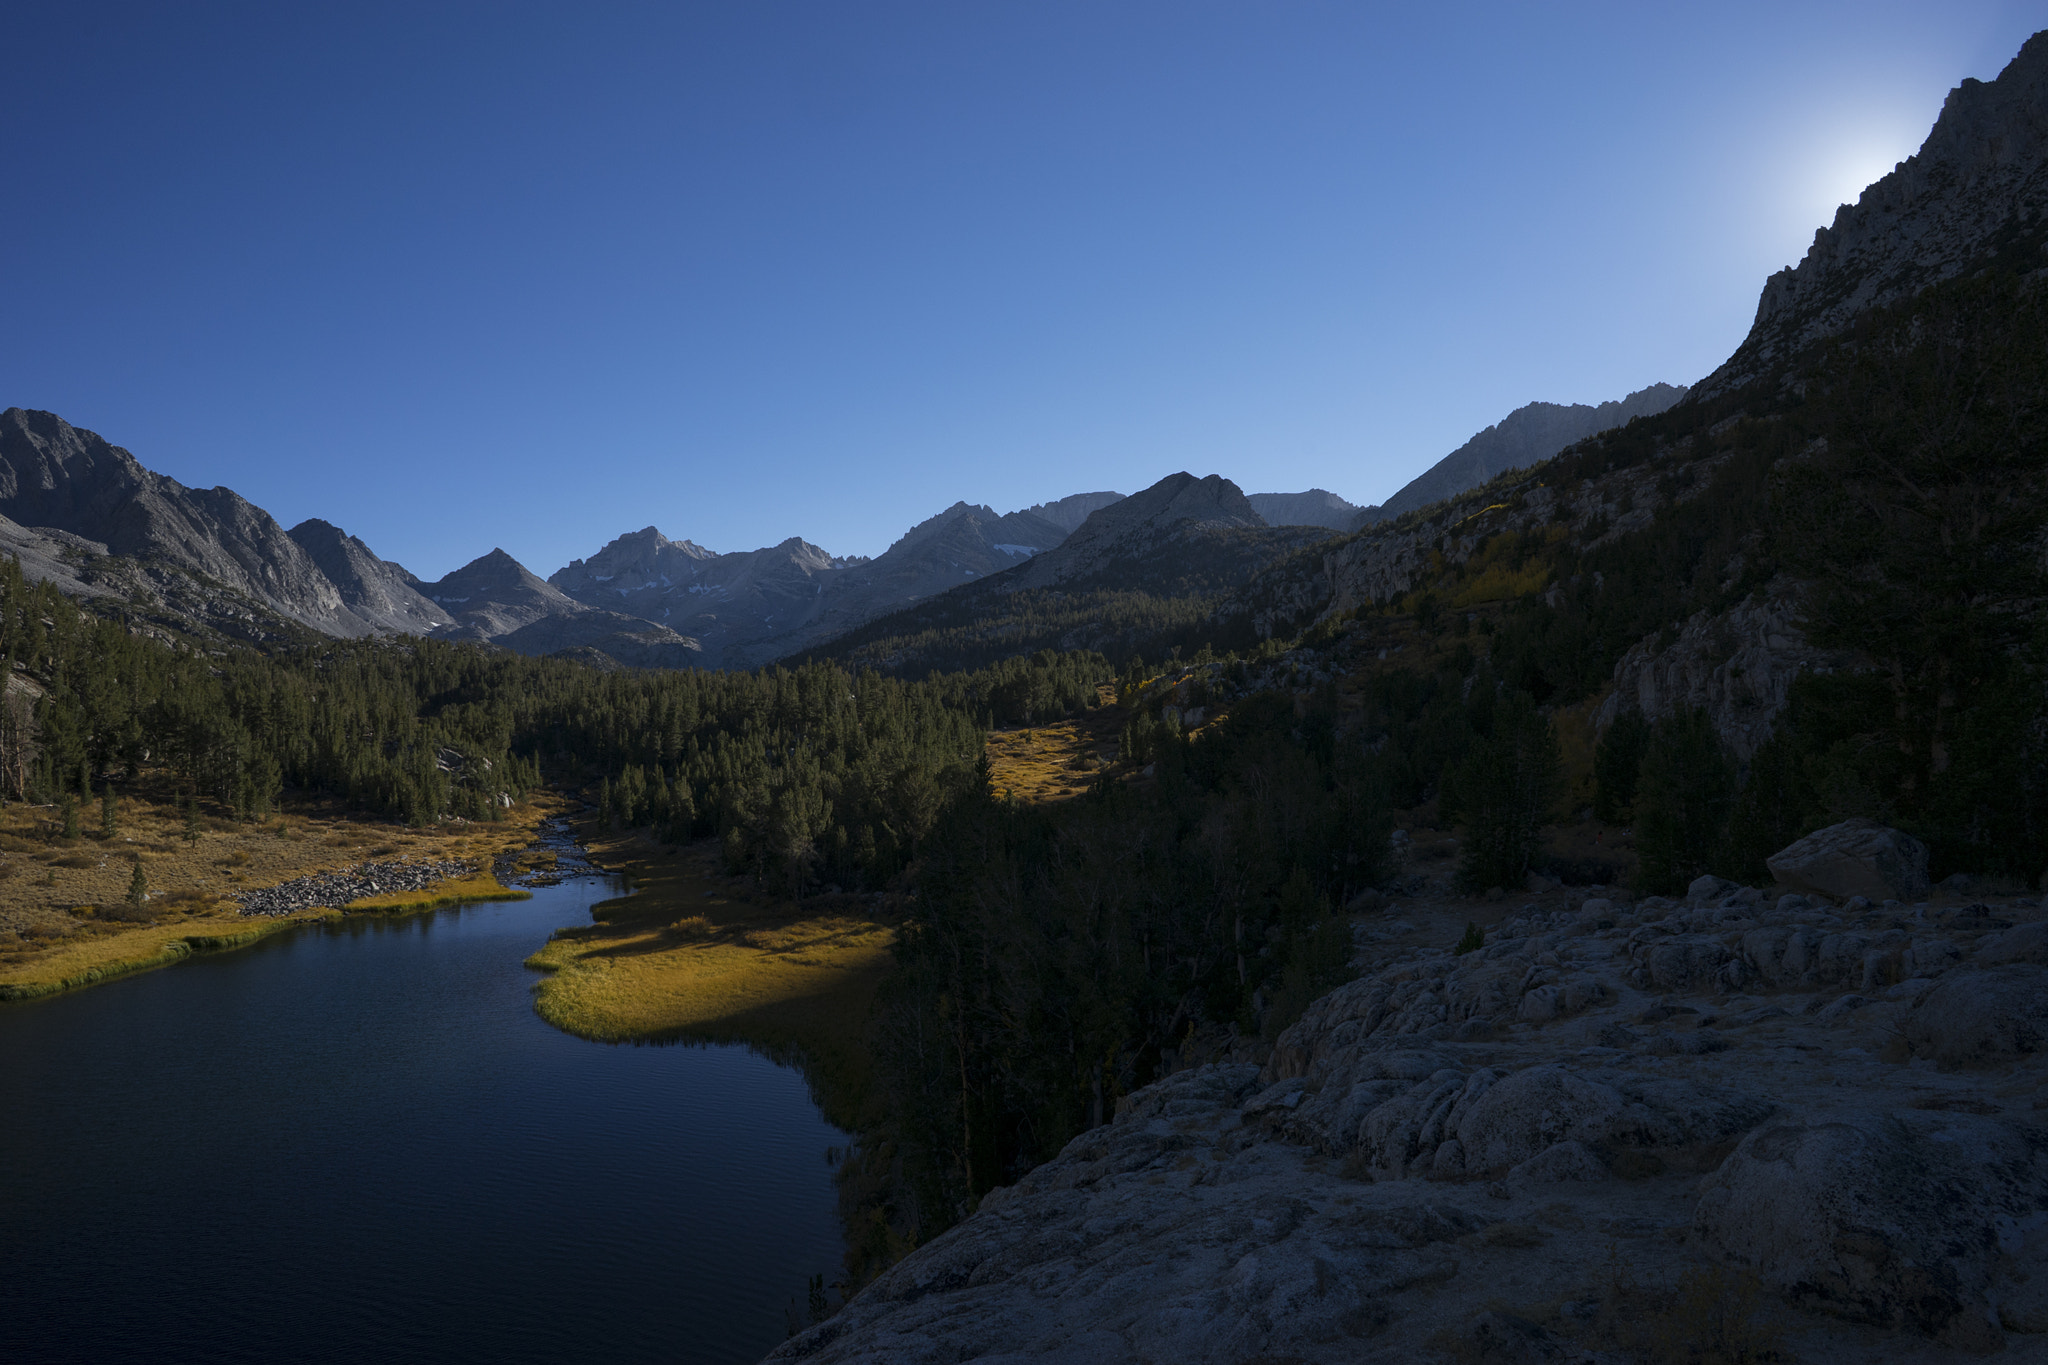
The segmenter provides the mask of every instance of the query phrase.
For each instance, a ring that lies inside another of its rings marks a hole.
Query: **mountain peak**
[[[1966,79],[1946,96],[1940,115],[1918,152],[1866,188],[1853,205],[1841,205],[1830,225],[1819,229],[1800,264],[1772,274],[1763,286],[1752,330],[1734,356],[1699,387],[1702,395],[1722,392],[1754,377],[1770,364],[1846,328],[1857,313],[1911,296],[1928,285],[2005,260],[2024,272],[2048,265],[2048,73],[2048,30],[2034,34],[1992,82]]]
[[[401,566],[378,558],[361,540],[322,518],[307,518],[286,533],[299,546],[340,593],[346,607],[379,631],[425,634],[453,623],[451,614],[420,593],[418,580]]]
[[[1359,525],[1385,520],[1475,488],[1509,469],[1524,468],[1549,458],[1579,440],[1669,408],[1688,395],[1687,387],[1655,382],[1622,398],[1594,405],[1532,402],[1515,409],[1499,422],[1488,427],[1388,498],[1383,505],[1361,511]]]

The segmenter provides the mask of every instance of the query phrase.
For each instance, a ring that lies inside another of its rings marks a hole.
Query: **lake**
[[[537,889],[533,898],[398,918],[350,918],[56,998],[0,1006],[0,1359],[26,1361],[754,1361],[781,1339],[813,1273],[836,1279],[844,1250],[826,1149],[849,1142],[819,1114],[800,1075],[738,1046],[608,1047],[561,1034],[533,1015],[525,958],[558,926],[587,922],[589,906],[619,889],[589,874]]]

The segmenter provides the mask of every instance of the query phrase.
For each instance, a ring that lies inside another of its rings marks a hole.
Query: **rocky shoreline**
[[[2048,917],[2034,898],[1929,888],[1916,903],[1757,890],[1703,878],[1683,900],[1555,892],[1494,924],[1479,950],[1456,954],[1453,927],[1477,902],[1412,903],[1358,921],[1362,975],[1318,1001],[1261,1056],[1190,1067],[1124,1099],[1112,1124],[1089,1132],[878,1279],[833,1317],[779,1347],[769,1360],[869,1365],[950,1362],[1536,1361],[1617,1364],[1698,1359],[1936,1362],[2003,1352],[2009,1359],[2048,1360]]]
[[[367,863],[339,871],[304,876],[234,897],[243,916],[283,916],[314,909],[339,908],[366,897],[423,890],[439,881],[476,874],[479,865],[465,860],[395,860]]]

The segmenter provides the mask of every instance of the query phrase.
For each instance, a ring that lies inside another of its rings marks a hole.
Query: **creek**
[[[401,918],[353,917],[62,996],[0,1007],[0,1356],[10,1361],[661,1361],[711,1365],[756,1360],[782,1338],[813,1274],[836,1278],[844,1250],[827,1153],[849,1139],[823,1119],[800,1074],[740,1046],[608,1046],[561,1034],[533,1014],[526,954],[621,887],[571,860],[574,848],[556,840],[571,874],[525,901],[482,904]]]

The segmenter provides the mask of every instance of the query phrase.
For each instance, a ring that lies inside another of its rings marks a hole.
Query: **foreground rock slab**
[[[1696,1348],[1801,1362],[2048,1360],[2048,965],[2034,959],[2048,929],[2031,899],[1868,909],[1716,883],[1681,902],[1598,899],[1523,910],[1464,956],[1361,926],[1364,974],[1313,1004],[1264,1061],[1192,1067],[1126,1098],[1116,1115],[878,1279],[835,1316],[784,1344],[770,1360],[872,1365],[926,1362],[1680,1361]]]

